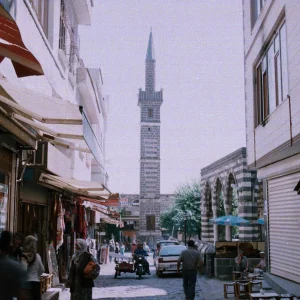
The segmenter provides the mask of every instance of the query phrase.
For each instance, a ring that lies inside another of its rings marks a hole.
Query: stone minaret
[[[163,101],[163,91],[155,91],[155,56],[154,51],[152,31],[150,33],[146,57],[145,91],[139,89],[138,104],[141,110],[141,138],[140,143],[141,147],[140,158],[140,213],[139,232],[138,236],[140,240],[147,241],[150,246],[154,246],[155,242],[161,235],[159,224],[160,206],[160,108]]]

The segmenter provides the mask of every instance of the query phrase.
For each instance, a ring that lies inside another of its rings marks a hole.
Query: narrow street
[[[95,282],[95,287],[93,290],[93,300],[104,299],[122,299],[127,300],[132,299],[143,300],[166,299],[175,299],[173,300],[185,299],[182,286],[182,278],[181,278],[174,274],[166,275],[160,278],[156,275],[152,257],[149,259],[151,272],[151,276],[143,276],[142,280],[138,280],[136,275],[128,273],[126,274],[122,273],[118,279],[114,279],[114,263],[110,263],[105,265],[101,265],[101,272],[99,277]],[[207,279],[203,276],[197,278],[196,295],[195,299],[208,300],[219,300],[223,299],[223,282],[213,279]],[[70,296],[69,289],[66,289],[63,294],[63,300],[69,300]]]

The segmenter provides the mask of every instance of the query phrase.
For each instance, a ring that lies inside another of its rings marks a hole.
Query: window
[[[154,109],[150,108],[148,110],[148,116],[149,118],[153,118],[153,110]]]
[[[67,58],[69,66],[69,72],[75,76],[77,68],[80,64],[79,59],[79,43],[78,28],[77,24],[76,17],[72,10],[68,9],[68,5],[66,5],[65,0],[61,0],[60,18],[59,41],[59,47],[64,53]]]
[[[150,231],[153,230],[154,232],[155,228],[155,215],[147,215],[146,218],[146,230]]]
[[[251,0],[251,17],[252,27],[253,27],[260,14],[263,7],[266,1],[267,0]]]
[[[34,9],[46,36],[48,36],[48,11],[49,5],[48,1],[50,0],[30,0],[30,2],[33,8]]]
[[[60,19],[60,23],[59,40],[59,49],[63,50],[66,55],[66,43],[67,31],[66,26],[64,21],[65,19],[65,5],[63,0],[61,0],[61,4]]]
[[[288,82],[287,61],[286,38],[286,27],[284,22],[274,35],[267,49],[259,62],[256,66],[254,71],[255,81],[255,127],[262,123],[276,108],[286,97],[288,94]]]

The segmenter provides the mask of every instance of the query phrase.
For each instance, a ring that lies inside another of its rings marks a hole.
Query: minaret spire
[[[150,32],[148,44],[146,58],[146,79],[145,90],[147,91],[151,91],[151,92],[155,91],[155,56],[153,40],[152,29],[151,27]]]
[[[146,57],[146,61],[151,60],[155,60],[155,55],[153,42],[152,29],[153,28],[150,28],[150,32],[148,44]]]

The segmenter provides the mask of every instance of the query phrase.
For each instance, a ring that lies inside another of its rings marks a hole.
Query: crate
[[[118,264],[118,269],[123,270],[133,270],[134,268],[134,267],[133,263],[122,262]]]
[[[48,274],[44,273],[40,276],[40,291],[41,295],[47,291],[47,290],[51,288],[53,279],[53,275],[52,274]]]

